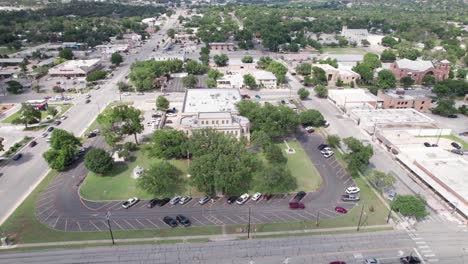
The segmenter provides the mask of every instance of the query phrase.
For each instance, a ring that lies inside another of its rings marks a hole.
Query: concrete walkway
[[[219,241],[234,240],[242,238],[246,238],[247,233],[240,233],[238,234],[205,235],[191,236],[158,237],[146,238],[119,239],[115,239],[116,244],[121,243],[148,242],[154,241],[153,242],[169,240],[181,240],[183,241],[195,239],[208,239],[211,241]],[[0,249],[29,248],[38,247],[70,246],[68,245],[91,245],[109,243],[112,241],[108,239],[106,240],[94,240],[72,241],[57,242],[35,243],[31,243],[0,247]],[[342,227],[340,228],[307,229],[303,230],[283,231],[269,232],[251,233],[251,237],[259,236],[258,237],[264,236],[293,234],[317,233],[329,233],[345,231],[352,231],[356,232],[356,227]],[[393,228],[393,225],[387,224],[389,225],[382,225],[364,226],[360,227],[361,230],[365,230],[381,228]]]

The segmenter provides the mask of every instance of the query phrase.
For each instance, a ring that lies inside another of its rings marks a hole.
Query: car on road
[[[345,208],[338,206],[336,206],[335,209],[335,211],[340,213],[345,214],[347,213],[347,210]]]
[[[51,96],[44,96],[45,101],[46,100],[51,99]]]
[[[90,94],[86,94],[85,97],[87,99],[91,98],[91,95]]]
[[[161,199],[158,205],[161,207],[168,203],[170,200],[170,198],[164,198],[162,199]]]
[[[293,202],[289,202],[289,208],[292,209],[305,209],[305,205],[303,203],[294,201]]]
[[[67,116],[64,115],[59,118],[62,120],[68,119],[67,118]]]
[[[261,99],[260,95],[255,95],[256,100],[257,99]]]
[[[364,264],[379,264],[381,263],[378,259],[374,258],[367,258],[364,260]]]
[[[307,133],[313,133],[315,131],[312,126],[307,126],[305,129]]]
[[[326,158],[328,158],[334,155],[334,152],[332,151],[328,151],[330,152],[326,152],[325,154],[322,155]]]
[[[48,127],[47,130],[47,132],[52,132],[54,129],[54,127]]]
[[[130,208],[131,207],[136,204],[139,200],[137,197],[133,197],[129,199],[122,204],[122,207],[126,209]]]
[[[167,117],[172,117],[176,116],[176,114],[171,112],[167,113],[166,114]]]
[[[468,131],[464,131],[466,132],[462,132],[457,135],[461,136],[468,136]]]
[[[350,187],[349,187],[345,190],[346,194],[355,194],[360,192],[360,189],[357,187],[352,186]]]
[[[152,208],[157,205],[159,204],[160,200],[158,199],[152,199],[147,203],[147,207],[149,208]]]
[[[124,96],[130,96],[131,94],[127,92],[122,94]]]
[[[241,96],[243,97],[242,98],[246,99],[250,99],[251,97],[249,95],[245,94]]]
[[[87,104],[91,102],[91,100],[90,99],[86,99],[85,102],[85,104]]]
[[[58,120],[54,122],[54,125],[59,126],[62,122]]]
[[[190,220],[186,217],[182,215],[177,215],[176,218],[177,222],[178,222],[185,227],[187,227],[191,225],[191,224]]]
[[[323,128],[324,127],[326,128],[330,126],[330,123],[328,121],[324,120],[323,124]]]
[[[424,142],[424,146],[427,147],[431,147],[431,144],[427,142]]]
[[[317,147],[319,150],[323,150],[323,149],[328,147],[328,145],[326,144],[321,144]]]
[[[293,201],[299,202],[300,201],[306,196],[306,192],[302,191],[300,191],[294,196]]]
[[[176,196],[172,198],[169,203],[172,205],[174,205],[178,203],[182,197],[180,196]]]
[[[189,201],[193,198],[189,196],[185,196],[181,198],[179,202],[179,204],[183,205],[189,202]]]
[[[241,205],[248,201],[248,200],[250,197],[250,195],[246,193],[246,194],[241,195],[236,201],[237,204]]]
[[[49,135],[47,133],[43,133],[42,132],[41,137],[45,138]]]
[[[78,150],[78,156],[84,155],[85,153],[88,149],[88,147],[80,147]]]
[[[417,257],[413,256],[409,255],[411,256],[408,256],[400,258],[400,262],[404,264],[420,264],[421,262],[421,260]]]
[[[165,216],[163,219],[164,223],[165,223],[171,227],[173,228],[178,226],[178,225],[177,221],[173,218],[169,216]]]
[[[397,194],[395,191],[390,191],[387,196],[387,199],[391,201],[393,201],[395,198]]]
[[[16,161],[22,158],[23,155],[20,153],[17,154],[12,157],[12,160]]]
[[[463,151],[459,149],[452,149],[451,152],[459,155],[464,155],[464,151]]]
[[[462,148],[461,145],[456,142],[452,142],[451,145],[452,146],[457,149],[461,149]]]
[[[32,141],[29,143],[29,147],[33,147],[37,145],[37,142],[36,141]]]
[[[205,196],[201,198],[200,198],[198,202],[199,204],[203,205],[207,203],[207,202],[211,200],[211,197],[209,196]]]
[[[97,136],[97,134],[92,132],[88,134],[87,133],[87,138],[92,138]]]
[[[235,202],[239,197],[237,196],[230,196],[229,198],[228,196],[227,203],[230,204],[231,204]]]
[[[100,132],[100,130],[99,129],[95,129],[91,131],[92,133],[99,134]]]
[[[329,152],[333,152],[331,148],[327,147],[324,148],[320,151],[322,152],[320,153],[325,154]]]
[[[262,194],[259,192],[255,193],[252,197],[252,200],[255,201],[259,200],[261,198]]]
[[[458,115],[454,114],[450,114],[446,117],[451,118],[458,118]]]
[[[344,194],[346,195],[342,195],[341,200],[344,201],[358,201],[360,200],[359,195],[353,194]]]

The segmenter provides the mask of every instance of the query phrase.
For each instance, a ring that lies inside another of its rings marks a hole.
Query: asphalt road
[[[70,263],[176,263],[184,264],[199,263],[207,264],[232,263],[252,264],[287,263],[291,264],[300,263],[324,264],[338,260],[348,263],[362,263],[366,257],[375,257],[380,259],[382,264],[393,263],[399,263],[399,256],[413,254],[416,244],[404,231],[389,231],[387,232],[312,236],[300,237],[213,242],[203,243],[183,243],[177,244],[98,247],[75,249],[61,249],[23,252],[4,253],[0,255],[0,263],[46,263],[50,264],[59,263],[63,264]]]
[[[36,205],[36,214],[40,222],[54,229],[66,231],[95,231],[106,230],[107,226],[105,215],[109,210],[111,214],[111,224],[114,229],[137,229],[168,228],[161,219],[168,215],[174,217],[178,214],[183,214],[191,219],[193,226],[237,224],[247,224],[249,217],[247,209],[251,208],[251,223],[306,221],[314,221],[318,218],[323,219],[336,217],[341,214],[334,210],[335,206],[340,206],[349,210],[355,206],[356,202],[343,202],[340,198],[346,188],[354,184],[351,178],[334,158],[325,159],[316,148],[324,140],[319,136],[314,134],[310,135],[300,130],[296,136],[311,160],[316,166],[323,179],[323,184],[318,191],[309,193],[302,200],[306,206],[306,210],[292,210],[288,208],[288,203],[295,194],[276,195],[269,201],[262,200],[256,201],[250,200],[243,205],[227,204],[226,199],[221,198],[203,205],[198,204],[196,197],[185,205],[173,205],[167,204],[162,207],[146,208],[147,201],[141,201],[129,209],[122,209],[122,201],[89,201],[82,199],[79,195],[79,186],[86,176],[87,171],[82,163],[78,162],[69,170],[58,175],[41,194]],[[101,137],[97,137],[86,144],[100,147],[104,146],[104,141]]]

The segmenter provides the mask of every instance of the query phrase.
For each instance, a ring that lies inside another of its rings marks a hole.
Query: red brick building
[[[386,92],[379,90],[377,96],[384,100],[382,106],[385,109],[401,109],[412,108],[420,112],[427,112],[431,104],[431,99],[423,95],[406,95],[405,90],[401,89],[394,90],[390,90]]]
[[[209,43],[209,49],[212,50],[229,51],[234,51],[235,49],[234,43]]]
[[[402,59],[395,62],[391,64],[390,69],[394,74],[398,82],[402,77],[409,76],[414,80],[416,84],[422,84],[423,78],[427,75],[433,75],[437,81],[444,80],[448,78],[450,69],[450,64],[448,60],[444,60],[435,65],[431,61],[425,60],[418,60],[414,61],[407,59]]]

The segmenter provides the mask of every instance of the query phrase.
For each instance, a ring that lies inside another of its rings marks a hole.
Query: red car
[[[303,203],[299,202],[290,202],[289,204],[289,208],[292,209],[305,209],[305,205]]]
[[[335,209],[335,211],[340,213],[345,214],[347,213],[347,210],[346,209],[342,207],[336,206]]]
[[[241,96],[245,99],[249,99],[252,98],[248,95],[246,94]]]
[[[334,261],[332,262],[328,263],[330,264],[346,264],[346,262],[342,261]]]

